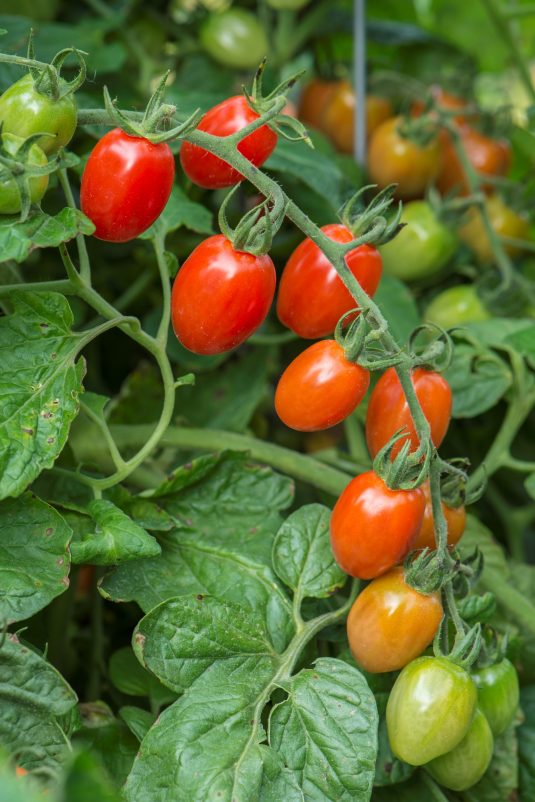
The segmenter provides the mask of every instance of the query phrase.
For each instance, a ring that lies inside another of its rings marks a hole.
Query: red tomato
[[[509,169],[511,160],[511,148],[507,141],[493,139],[466,125],[460,131],[462,142],[469,161],[477,172],[484,175],[497,176],[505,176]],[[462,195],[468,194],[469,190],[463,168],[457,156],[451,137],[447,136],[442,141],[442,166],[437,178],[436,185],[440,192],[444,194],[455,189]],[[487,191],[492,191],[493,187],[490,183],[481,187]]]
[[[425,495],[426,503],[422,525],[417,537],[413,545],[413,549],[421,549],[428,548],[433,550],[436,549],[435,533],[429,482],[425,481],[421,487]],[[466,511],[464,505],[456,508],[448,506],[442,501],[442,509],[447,523],[448,539],[448,545],[451,547],[457,544],[463,535],[466,525]]]
[[[353,362],[347,360],[342,347],[334,340],[325,340],[313,344],[292,361],[280,378],[275,395],[275,407],[278,415],[286,425],[296,430],[312,432],[329,428],[339,423],[352,413],[367,392],[370,379],[369,372]]]
[[[411,443],[411,451],[416,451],[419,441],[404,393],[394,368],[389,368],[378,381],[371,394],[366,417],[366,439],[371,456],[375,457],[378,452],[399,429],[406,429]],[[417,367],[412,373],[412,383],[424,414],[428,421],[431,429],[431,437],[435,446],[439,447],[447,431],[451,417],[452,395],[450,386],[446,379],[438,373]],[[396,456],[407,438],[401,438],[392,449],[392,459]]]
[[[172,323],[176,336],[187,349],[198,354],[216,354],[235,348],[251,335],[261,324],[267,315],[274,296],[277,272],[269,255],[258,256],[234,250],[230,241],[222,235],[215,235],[202,242],[188,257],[179,271],[173,285],[171,304]]]
[[[425,505],[425,498],[422,490],[391,490],[372,470],[355,477],[344,490],[334,507],[331,519],[331,544],[336,561],[345,572],[361,579],[370,579],[386,572],[407,555],[421,527]]]
[[[180,159],[183,170],[190,180],[199,186],[209,189],[218,189],[232,186],[243,180],[243,176],[226,162],[202,148],[185,141],[181,146]],[[249,105],[245,97],[240,95],[225,100],[208,111],[201,120],[197,129],[216,136],[226,137],[239,131],[260,117]],[[277,134],[265,124],[243,139],[238,146],[238,150],[253,164],[258,167],[264,163],[273,151],[277,143]]]
[[[333,266],[315,243],[307,238],[294,250],[285,266],[281,277],[277,305],[277,313],[281,322],[301,337],[311,339],[323,337],[334,330],[340,317],[357,305],[352,296]],[[346,264],[367,294],[373,296],[378,286],[382,270],[382,260],[379,252],[374,246],[362,245],[346,254]],[[349,229],[341,224],[328,224],[321,229],[330,239],[342,243],[351,241],[353,236]]]
[[[115,242],[124,242],[135,238],[145,231],[159,216],[165,207],[171,191],[175,173],[174,158],[168,144],[154,144],[141,137],[132,137],[117,127],[104,135],[90,154],[81,180],[81,209],[96,226],[95,236],[100,239]]]
[[[439,593],[424,595],[405,583],[403,568],[397,567],[375,579],[361,592],[352,607],[347,620],[347,633],[352,656],[366,671],[375,673],[399,670],[421,654],[433,640],[442,619],[443,611]]]

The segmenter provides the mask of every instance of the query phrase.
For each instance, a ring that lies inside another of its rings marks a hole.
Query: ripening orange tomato
[[[355,94],[351,85],[348,81],[341,81],[337,89],[331,94],[326,102],[321,123],[321,128],[327,135],[338,150],[349,154],[353,152],[354,127]],[[367,136],[370,137],[380,124],[393,115],[393,108],[387,99],[369,94],[366,98],[366,126]]]
[[[436,549],[435,533],[429,482],[427,481],[420,486],[425,496],[426,504],[421,528],[413,545],[413,550],[418,550],[428,548],[432,550]],[[464,533],[466,525],[466,511],[464,505],[456,508],[451,507],[442,502],[442,509],[447,523],[448,539],[448,544],[451,548],[458,543]]]
[[[305,86],[301,96],[298,112],[299,119],[304,123],[317,129],[321,130],[323,115],[325,107],[329,99],[339,87],[340,81],[327,81],[317,78],[311,81]]]
[[[468,158],[474,169],[480,174],[492,176],[505,176],[509,169],[511,161],[511,151],[510,144],[505,140],[492,139],[469,126],[465,126],[460,129],[461,140]],[[462,195],[469,194],[469,189],[466,179],[464,170],[459,160],[451,137],[442,138],[442,149],[441,168],[436,181],[437,188],[443,194],[455,190]],[[492,183],[481,186],[486,191],[493,191]]]
[[[530,237],[530,228],[529,221],[526,217],[507,206],[498,194],[490,194],[485,201],[485,206],[492,227],[499,236],[528,241]],[[459,229],[460,238],[471,248],[480,263],[485,264],[491,263],[495,260],[494,250],[486,231],[479,209],[472,207],[468,213],[466,222]],[[521,248],[504,243],[504,248],[512,257],[520,252]]]
[[[396,567],[371,582],[358,596],[352,607],[347,620],[347,632],[351,652],[355,660],[368,672],[375,673],[399,670],[424,652],[432,641],[441,622],[443,611],[439,593],[424,595],[405,583],[403,567]]]
[[[419,145],[400,133],[402,118],[398,116],[388,119],[377,128],[371,138],[368,155],[368,170],[371,180],[381,188],[393,183],[397,184],[396,195],[405,200],[422,197],[426,189],[434,180],[439,172],[441,153],[439,138],[437,136],[425,145]]]

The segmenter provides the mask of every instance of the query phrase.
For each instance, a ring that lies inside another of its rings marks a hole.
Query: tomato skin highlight
[[[238,8],[229,9],[209,15],[200,28],[199,39],[205,51],[218,63],[234,69],[252,69],[257,67],[265,56],[269,54],[269,43],[265,32],[257,16],[246,9]]]
[[[442,619],[443,611],[439,593],[424,595],[405,583],[403,567],[396,567],[375,579],[359,594],[350,611],[347,621],[347,632],[351,652],[355,660],[368,672],[375,673],[394,671],[402,668],[421,654],[433,640]]]
[[[275,408],[282,421],[288,426],[296,430],[312,432],[327,429],[339,423],[352,413],[367,392],[370,380],[369,372],[353,362],[348,361],[345,357],[343,348],[334,340],[323,340],[310,346],[293,360],[281,376],[275,394]]]
[[[427,187],[435,179],[440,167],[440,144],[437,137],[424,146],[417,145],[409,139],[401,136],[398,129],[402,121],[402,117],[393,117],[382,123],[375,131],[371,138],[368,156],[368,170],[371,180],[381,189],[392,183],[397,183],[396,196],[407,200],[423,196]]]
[[[378,381],[371,394],[366,417],[366,437],[369,451],[373,458],[398,430],[403,428],[408,431],[407,438],[401,438],[392,449],[392,459],[398,454],[404,442],[409,438],[411,443],[411,452],[416,450],[419,442],[406,398],[394,368],[388,368]],[[412,371],[411,380],[424,414],[430,425],[432,442],[438,448],[445,436],[451,419],[452,397],[451,388],[445,378],[438,373],[419,368]]]
[[[194,144],[183,142],[180,151],[180,161],[186,175],[195,184],[206,189],[216,189],[230,187],[243,180],[243,176],[236,170],[217,156]],[[239,131],[260,116],[251,108],[244,96],[235,96],[225,100],[208,111],[199,122],[198,130],[222,137],[229,136]],[[278,137],[266,124],[243,139],[238,146],[237,150],[258,168],[268,159],[275,148]]]
[[[125,242],[135,238],[148,229],[163,211],[171,193],[175,171],[173,154],[167,144],[154,144],[143,138],[130,136],[117,127],[104,135],[90,154],[82,177],[80,198],[82,210],[96,226],[94,237],[111,242]]]
[[[42,132],[51,135],[39,137],[35,142],[46,154],[53,154],[69,143],[76,129],[77,119],[77,109],[76,102],[72,93],[56,101],[38,91],[35,87],[33,77],[28,73],[13,84],[0,96],[0,120],[2,133],[9,133],[26,139],[33,134]]]
[[[407,281],[422,279],[434,275],[442,270],[456,251],[459,243],[454,233],[440,221],[429,203],[425,201],[415,200],[404,205],[401,216],[401,223],[405,224],[403,229],[389,242],[379,247],[385,273]]]
[[[480,299],[475,288],[471,285],[458,285],[447,289],[435,296],[424,311],[424,320],[433,323],[447,329],[466,323],[488,320],[491,316]]]
[[[388,700],[386,714],[388,734],[392,752],[398,757],[411,765],[420,766],[454,749],[466,735],[470,726],[477,703],[477,689],[470,676],[466,671],[445,658],[424,656],[412,661],[402,670],[393,687]]]
[[[20,194],[16,181],[12,178],[0,179],[0,214],[14,214],[20,212],[22,206]],[[49,175],[30,177],[29,182],[30,199],[32,204],[40,201],[46,192],[49,181]],[[11,155],[15,157],[24,140],[20,137],[12,134],[3,133],[1,137],[4,149]],[[39,166],[46,166],[48,159],[38,144],[33,144],[26,159],[30,165]]]
[[[269,255],[258,256],[234,250],[230,241],[222,235],[213,235],[198,245],[182,265],[174,281],[171,300],[171,316],[175,334],[184,347],[197,354],[217,354],[233,349],[244,341],[261,325],[268,313],[274,296],[276,281],[275,267]]]
[[[434,522],[429,482],[425,481],[421,486],[426,502],[422,525],[417,537],[413,545],[413,549],[418,550],[428,548],[432,551],[436,549]],[[442,510],[447,523],[448,539],[448,544],[451,548],[458,543],[464,533],[466,525],[466,511],[464,506],[454,508],[449,506],[442,502]]]
[[[280,280],[277,304],[277,313],[281,322],[301,337],[307,339],[317,339],[333,332],[340,317],[355,307],[357,303],[328,259],[314,242],[308,238],[297,246],[287,261]],[[382,261],[378,249],[368,245],[362,245],[346,254],[346,264],[367,294],[373,296],[378,286],[382,270]],[[320,229],[332,240],[343,243],[352,241],[353,236],[349,229],[341,224],[328,224]]]
[[[434,779],[443,786],[453,791],[464,791],[476,784],[484,775],[490,763],[493,754],[494,740],[488,721],[481,710],[477,707],[467,733],[460,743],[450,751],[434,759],[424,766],[425,768]]]
[[[371,470],[354,478],[343,491],[336,503],[331,516],[331,545],[337,563],[348,575],[362,579],[372,579],[384,573],[404,559],[411,548],[421,526],[426,501],[421,490],[390,490],[380,477]]]
[[[495,737],[503,733],[512,722],[515,716],[519,703],[519,684],[517,672],[513,665],[508,659],[504,657],[499,663],[472,671],[472,677],[478,689],[478,704],[485,716]]]

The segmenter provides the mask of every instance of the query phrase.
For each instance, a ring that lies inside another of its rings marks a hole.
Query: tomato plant
[[[463,669],[444,658],[420,657],[407,665],[399,675],[390,694],[387,707],[387,723],[389,740],[393,753],[411,765],[421,766],[457,747],[467,734],[476,709],[477,689],[469,674]]]
[[[224,188],[235,184],[242,180],[242,176],[236,169],[213,154],[194,144],[185,142],[180,149],[180,159],[182,167],[189,179],[199,186],[210,189]],[[253,110],[243,96],[236,96],[226,100],[209,110],[201,120],[198,127],[200,131],[219,136],[231,136],[260,117]],[[265,124],[241,140],[237,149],[257,167],[263,164],[275,148],[277,141],[277,134]]]
[[[345,572],[361,579],[370,579],[384,573],[405,557],[412,546],[422,523],[425,502],[422,490],[390,490],[379,476],[371,471],[355,477],[344,490],[334,507],[331,522],[331,542],[336,561]]]
[[[230,241],[222,235],[215,235],[202,242],[192,253],[181,267],[173,285],[171,304],[172,321],[176,336],[185,347],[197,354],[216,354],[234,348],[250,336],[263,322],[269,310],[274,296],[276,277],[274,265],[268,255],[260,257],[234,250]]]
[[[526,216],[518,213],[506,205],[499,195],[493,193],[485,201],[485,207],[489,222],[496,234],[502,237],[507,237],[519,240],[529,240],[529,222]],[[493,248],[479,211],[475,208],[470,210],[467,220],[460,230],[460,237],[469,247],[481,263],[491,263],[494,257]],[[505,244],[506,250],[512,254],[518,253],[521,248],[516,245]]]
[[[488,320],[490,315],[480,298],[475,287],[471,285],[458,285],[444,290],[432,299],[424,312],[425,320],[447,329],[467,323]]]
[[[416,432],[407,401],[398,377],[394,369],[390,367],[381,377],[375,386],[370,397],[366,418],[366,439],[371,455],[375,456],[397,431],[404,430],[408,432],[407,437],[397,442],[392,451],[393,458],[398,453],[405,439],[409,439],[412,451],[418,447]],[[411,374],[411,381],[431,430],[431,436],[434,444],[438,447],[444,438],[450,423],[452,399],[451,389],[446,379],[436,372],[418,368]]]
[[[174,159],[169,146],[164,143],[154,144],[141,137],[133,137],[118,128],[111,131],[101,139],[90,154],[82,177],[80,198],[82,210],[96,226],[95,236],[106,241],[125,242],[138,236],[148,228],[162,212],[170,195],[175,172]]]
[[[328,428],[339,423],[351,414],[366,394],[369,384],[369,372],[345,358],[343,347],[333,340],[324,340],[310,346],[291,362],[280,378],[275,395],[275,408],[280,418],[287,426],[300,431],[316,431]]]
[[[468,159],[475,171],[482,175],[495,176],[504,176],[508,171],[510,164],[510,146],[506,141],[493,139],[468,126],[463,126],[460,131],[461,140]],[[454,189],[465,195],[469,190],[466,180],[464,168],[460,162],[454,145],[449,136],[444,142],[442,153],[441,168],[437,178],[437,187],[444,194]],[[492,184],[484,184],[483,188],[492,189]]]
[[[442,605],[438,593],[425,595],[412,588],[406,583],[402,567],[397,567],[373,580],[359,595],[352,607],[347,620],[348,640],[353,657],[366,670],[373,673],[399,670],[420,655],[433,640],[443,615]]]
[[[355,306],[354,300],[330,262],[314,242],[306,238],[292,253],[285,266],[280,280],[277,303],[277,313],[281,322],[301,337],[311,339],[322,337],[334,331],[338,320]],[[380,281],[382,267],[381,257],[376,247],[362,245],[349,252],[346,257],[346,264],[363,289],[372,297]],[[322,227],[322,231],[335,242],[349,242],[354,238],[347,227],[341,224],[330,224]]]

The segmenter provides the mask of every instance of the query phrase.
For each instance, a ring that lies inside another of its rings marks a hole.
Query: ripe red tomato
[[[230,241],[222,235],[214,235],[197,246],[183,264],[175,279],[172,292],[171,307],[172,322],[176,336],[187,349],[198,354],[216,354],[235,348],[251,335],[261,324],[267,315],[274,296],[277,272],[269,255],[258,256],[234,250]]]
[[[117,127],[104,135],[90,154],[81,180],[81,209],[96,225],[95,238],[113,242],[124,242],[135,238],[145,231],[159,217],[167,202],[172,188],[175,171],[174,158],[168,144],[154,144],[143,138],[131,136]]]
[[[505,140],[495,140],[468,126],[464,126],[460,131],[462,142],[469,160],[476,171],[480,174],[494,176],[504,176],[508,172],[511,161],[511,149],[509,143]],[[447,136],[442,139],[442,165],[436,181],[437,188],[444,194],[455,189],[462,195],[468,194],[469,190],[463,168],[457,156],[451,137]],[[492,184],[482,186],[485,190],[492,191]]]
[[[414,550],[428,548],[432,550],[436,549],[435,533],[429,482],[427,481],[422,484],[421,488],[425,495],[426,503],[422,525],[417,537],[413,545]],[[451,548],[458,543],[464,533],[466,525],[466,511],[464,505],[456,508],[448,506],[442,501],[442,509],[447,523],[448,539],[448,544]]]
[[[353,362],[347,361],[342,347],[334,340],[323,340],[310,346],[291,362],[280,378],[275,395],[275,407],[278,415],[287,426],[296,430],[312,432],[329,428],[344,420],[358,405],[366,393],[370,379],[369,372]]]
[[[331,544],[336,561],[345,572],[361,579],[370,579],[386,572],[407,555],[421,527],[425,505],[425,498],[422,490],[391,490],[372,470],[355,477],[344,490],[334,507],[331,519]]]
[[[394,368],[389,368],[378,381],[371,394],[366,417],[366,439],[371,456],[375,457],[378,452],[399,429],[406,429],[411,443],[411,451],[416,451],[419,441],[404,393]],[[428,421],[431,429],[431,437],[435,446],[439,447],[447,431],[451,417],[452,395],[450,386],[446,379],[438,373],[417,367],[412,373],[412,383],[424,414]],[[392,459],[396,456],[407,438],[401,438],[392,449]]]
[[[440,146],[439,139],[435,138],[425,145],[419,145],[399,133],[401,117],[393,117],[385,121],[376,129],[371,138],[368,156],[368,170],[371,180],[381,188],[393,183],[397,184],[396,195],[402,199],[422,198],[428,185],[432,183],[438,173],[440,166]]]
[[[443,611],[439,593],[424,595],[405,583],[403,568],[397,567],[375,579],[360,593],[352,607],[347,620],[347,633],[352,656],[366,671],[375,673],[399,670],[421,654],[433,640],[442,619]]]
[[[191,181],[205,189],[218,189],[232,186],[243,180],[243,176],[226,162],[202,148],[185,141],[181,146],[180,159],[183,170]],[[197,129],[216,136],[226,137],[239,131],[260,117],[249,105],[245,97],[240,95],[225,100],[208,111],[201,120]],[[238,144],[238,151],[257,167],[261,166],[272,153],[277,143],[277,134],[266,125],[263,126],[247,136]]]
[[[280,281],[277,305],[277,313],[282,323],[303,338],[314,339],[326,336],[334,330],[340,317],[357,305],[352,296],[333,266],[315,243],[307,238],[294,250],[284,268]],[[346,264],[367,294],[373,296],[379,284],[382,268],[382,260],[379,252],[374,246],[362,245],[346,254]],[[321,229],[330,239],[342,243],[351,241],[353,236],[349,229],[341,224],[328,224]]]

